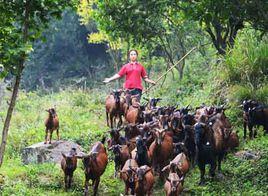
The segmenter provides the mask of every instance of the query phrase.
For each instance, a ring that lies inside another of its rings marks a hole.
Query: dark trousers
[[[131,96],[134,95],[139,95],[138,98],[139,103],[141,98],[142,92],[142,90],[140,89],[135,88],[133,89],[128,89],[126,98],[127,100],[128,105],[129,105],[130,99]]]

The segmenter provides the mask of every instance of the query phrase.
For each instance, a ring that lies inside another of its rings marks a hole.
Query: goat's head
[[[163,100],[160,98],[151,98],[149,101],[150,108],[155,108],[157,104],[160,100]]]
[[[114,152],[115,157],[120,157],[122,146],[118,144],[114,145],[108,149],[111,150],[112,150],[113,154]]]
[[[139,154],[144,153],[145,150],[146,152],[146,146],[144,141],[142,137],[140,136],[139,135],[136,139],[137,153]]]
[[[127,181],[130,183],[134,183],[136,178],[136,172],[135,174],[136,168],[132,168],[131,165],[128,169],[127,167],[127,170],[120,173],[125,173],[127,177]]]
[[[169,115],[161,115],[159,118],[160,122],[160,126],[161,125],[163,129],[168,129],[169,127],[169,123],[170,119]]]
[[[155,140],[157,145],[161,145],[164,140],[164,138],[166,134],[166,130],[162,129],[154,129],[154,132],[153,132],[155,136]]]
[[[51,115],[54,119],[56,115],[56,110],[53,108],[49,108],[51,109],[45,110],[49,113],[50,117]]]
[[[185,153],[187,152],[187,150],[184,143],[183,142],[179,142],[177,143],[173,143],[174,154],[176,154],[176,155],[182,152]]]
[[[169,177],[166,179],[170,184],[171,190],[172,194],[173,193],[177,192],[178,188],[178,187],[181,183],[183,181],[184,177],[179,178],[179,176],[175,173],[170,173]]]
[[[113,90],[112,94],[114,97],[116,103],[120,103],[120,96],[122,92],[122,90]]]
[[[65,160],[67,168],[71,168],[75,166],[76,166],[77,162],[77,155],[76,148],[72,148],[70,152],[66,155],[66,154],[62,152],[62,155]]]
[[[180,114],[183,115],[187,115],[190,110],[190,105],[187,105],[187,106],[180,109]]]
[[[112,139],[118,139],[120,136],[120,131],[125,127],[120,127],[122,128],[114,128],[108,131],[109,132]]]
[[[144,178],[147,173],[151,171],[151,168],[145,165],[143,166],[142,166],[138,168],[135,170],[133,170],[136,174],[139,182],[141,182],[139,183],[143,182]]]

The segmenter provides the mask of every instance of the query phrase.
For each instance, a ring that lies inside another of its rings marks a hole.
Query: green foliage
[[[201,26],[203,26],[206,31],[210,36],[216,49],[218,50],[219,54],[225,55],[228,47],[233,47],[237,34],[240,29],[243,29],[247,22],[252,24],[253,27],[257,29],[261,29],[263,33],[267,32],[267,18],[264,13],[267,13],[268,9],[267,2],[265,1],[251,1],[239,0],[235,2],[228,0],[217,1],[211,0],[205,0],[203,1],[179,1],[180,8],[184,11],[187,16],[195,21],[199,21]]]
[[[51,1],[47,0],[37,1],[21,1],[17,0],[15,1],[0,1],[0,23],[1,29],[0,33],[1,37],[0,48],[1,53],[0,58],[0,62],[5,68],[5,72],[4,76],[9,72],[15,75],[20,73],[23,69],[18,67],[18,64],[22,62],[32,49],[32,42],[37,39],[41,37],[41,32],[46,28],[49,21],[53,18],[60,18],[62,12],[65,7],[74,7],[76,1],[69,1],[63,0]]]
[[[47,29],[44,31],[43,36],[46,42],[39,40],[35,42],[33,48],[34,50],[29,57],[22,80],[22,87],[27,90],[45,89],[46,90],[53,89],[58,91],[60,87],[67,85],[93,87],[111,70],[109,62],[110,58],[106,53],[105,45],[101,44],[88,44],[86,37],[88,33],[95,31],[95,28],[88,30],[79,24],[79,18],[74,11],[68,9],[63,12],[61,20],[51,20]]]
[[[222,71],[221,80],[223,80],[228,87],[228,96],[230,100],[239,103],[245,99],[254,99],[264,103],[268,103],[267,95],[268,71],[268,53],[267,40],[265,37],[261,40],[256,38],[256,31],[246,30],[241,35],[237,41],[233,49],[227,54],[224,63],[220,66],[222,66]]]

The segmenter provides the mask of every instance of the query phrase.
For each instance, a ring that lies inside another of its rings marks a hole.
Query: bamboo
[[[183,60],[193,51],[198,48],[197,47],[196,45],[195,47],[194,47],[189,51],[178,61],[172,66],[162,75],[155,81],[156,84],[151,86],[142,93],[142,94],[146,94],[150,89],[151,91],[151,88],[156,86],[159,81],[169,72],[174,68]]]

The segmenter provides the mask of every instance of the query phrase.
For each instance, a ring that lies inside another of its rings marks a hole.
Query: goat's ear
[[[92,152],[91,154],[93,159],[96,159],[98,152]]]
[[[80,159],[81,159],[87,156],[88,155],[82,152],[80,152],[75,156]]]
[[[66,157],[65,153],[61,152],[63,153],[61,153],[64,159],[66,159]]]
[[[169,182],[170,182],[172,181],[168,178],[165,179]]]
[[[145,174],[152,170],[149,166],[145,172]]]
[[[184,176],[182,176],[179,180],[180,182],[184,180]]]
[[[180,144],[178,143],[173,143],[173,147],[175,147]]]
[[[130,167],[131,171],[135,172],[136,174],[136,169],[130,166],[129,169]]]
[[[119,173],[121,174],[128,173],[126,171],[119,170]]]
[[[164,172],[169,169],[169,165],[165,166],[162,170],[162,172]]]
[[[44,111],[49,112],[49,110],[47,109]]]

